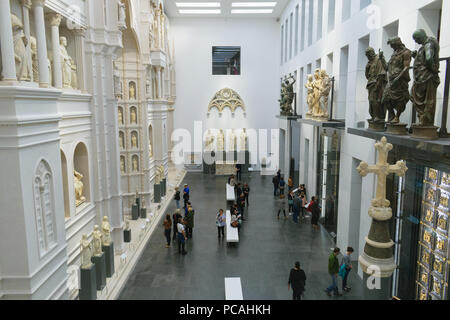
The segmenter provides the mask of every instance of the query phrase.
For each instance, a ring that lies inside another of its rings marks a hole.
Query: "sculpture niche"
[[[26,48],[28,41],[24,33],[24,27],[21,21],[18,17],[11,13],[11,20],[13,35],[14,52],[15,58],[15,63],[17,80],[22,81],[31,81],[31,74],[32,70],[29,61]]]
[[[288,78],[287,75],[281,85],[281,99],[278,100],[280,104],[280,114],[283,116],[293,116],[293,113],[292,104],[294,101],[295,94],[294,93],[293,86],[296,82],[295,78],[290,73]]]
[[[80,206],[82,204],[86,201],[86,197],[84,196],[83,195],[83,190],[84,186],[82,181],[81,180],[83,179],[83,175],[75,170],[74,171],[74,185],[76,200],[76,207]]]
[[[67,51],[67,37],[60,37],[60,50],[61,62],[62,72],[63,88],[70,88],[77,89],[76,66],[74,61]]]

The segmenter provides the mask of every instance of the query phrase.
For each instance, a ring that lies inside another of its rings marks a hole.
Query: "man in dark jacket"
[[[296,223],[298,223],[298,220],[300,212],[302,206],[302,202],[300,198],[296,195],[294,195],[293,204],[293,221]]]
[[[192,234],[194,226],[194,216],[195,212],[191,206],[190,207],[189,205],[188,210],[186,217],[186,225],[187,231],[186,233],[188,238],[192,238]]]
[[[326,289],[325,290],[328,296],[331,296],[331,291],[334,291],[334,296],[339,296],[343,295],[338,291],[337,281],[339,270],[339,262],[337,257],[340,253],[340,249],[339,248],[335,248],[329,257],[328,262],[328,272],[331,278],[332,282],[330,286]]]
[[[238,209],[240,216],[241,214],[242,220],[245,220],[244,217],[245,201],[245,197],[243,193],[241,193],[237,201]]]
[[[238,200],[240,196],[243,192],[241,186],[240,182],[239,184],[238,182],[235,188],[236,190],[236,197]]]
[[[272,180],[272,181],[274,188],[274,196],[277,196],[277,193],[279,182],[278,176],[275,175]]]
[[[173,240],[175,241],[177,238],[177,232],[178,234],[177,226],[179,219],[183,218],[182,217],[180,213],[180,209],[177,209],[173,215],[173,222],[174,220],[173,227]]]
[[[295,268],[291,269],[289,278],[288,283],[288,291],[291,286],[293,290],[293,300],[301,300],[301,295],[303,294],[305,285],[306,277],[305,272],[300,267],[300,262],[297,261],[295,264]]]
[[[250,187],[247,185],[249,184],[245,184],[243,188],[243,191],[245,198],[247,206],[248,208],[249,204],[249,197]]]
[[[188,193],[185,191],[184,190],[183,196],[184,204],[184,208],[186,208],[188,202],[190,197],[189,198],[189,193]]]

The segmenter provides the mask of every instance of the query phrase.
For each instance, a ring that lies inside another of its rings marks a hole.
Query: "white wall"
[[[229,129],[233,128],[274,129],[279,127],[275,117],[279,112],[279,60],[279,24],[273,19],[209,19],[173,18],[171,22],[171,30],[175,45],[175,57],[177,72],[177,101],[175,105],[174,124],[174,129],[184,128],[190,131],[193,138],[194,121],[202,121],[204,131],[208,128],[218,128]],[[212,75],[212,46],[241,46],[241,76]],[[218,117],[217,110],[213,109],[209,118],[207,117],[208,105],[216,92],[225,87],[235,90],[242,98],[246,106],[246,116],[238,109],[233,119],[230,110],[226,109],[221,117]]]

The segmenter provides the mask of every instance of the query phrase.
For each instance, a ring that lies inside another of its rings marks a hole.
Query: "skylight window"
[[[222,10],[218,9],[181,9],[179,11],[180,14],[220,14]]]
[[[278,2],[233,2],[232,5],[232,7],[275,7],[277,3]]]
[[[220,7],[220,2],[176,2],[176,6],[180,8],[202,8],[200,7],[210,8],[214,7],[216,8]]]
[[[233,14],[263,14],[272,13],[273,11],[273,9],[232,9],[231,12]]]

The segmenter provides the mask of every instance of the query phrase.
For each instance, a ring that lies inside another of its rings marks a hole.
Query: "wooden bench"
[[[235,195],[234,187],[230,185],[227,182],[226,187],[226,195],[227,205],[228,207],[234,204],[235,200],[236,200]]]
[[[235,228],[231,226],[231,215],[230,210],[227,210],[226,213],[226,237],[227,243],[238,243],[239,241],[238,228]]]
[[[234,277],[232,278],[225,278],[225,299],[228,300],[243,300],[242,288],[241,283],[241,279],[238,277]]]

